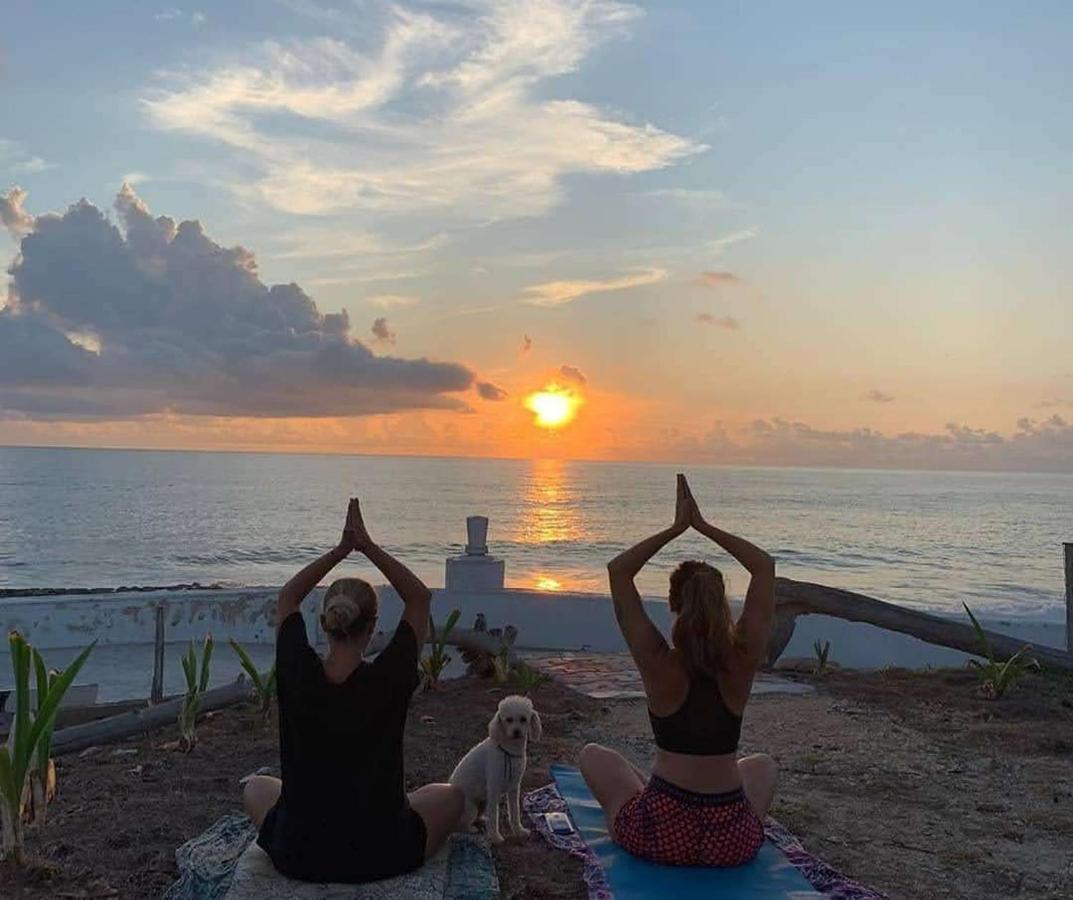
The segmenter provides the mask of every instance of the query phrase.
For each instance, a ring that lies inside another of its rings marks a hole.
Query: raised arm
[[[691,515],[691,499],[684,487],[684,478],[679,474],[675,521],[671,526],[647,538],[616,556],[608,565],[610,588],[617,621],[632,655],[643,677],[656,666],[661,658],[669,649],[665,638],[648,616],[634,582],[635,576],[652,557],[669,542],[683,533],[689,526]]]
[[[738,621],[738,632],[747,656],[753,665],[757,665],[764,657],[775,611],[775,561],[768,553],[745,539],[720,529],[705,520],[695,502],[691,502],[692,517],[691,524],[696,530],[716,543],[736,559],[750,574],[750,582],[745,598],[742,613]]]
[[[403,619],[409,623],[415,634],[420,649],[426,639],[431,605],[431,592],[423,582],[407,567],[374,542],[369,535],[362,518],[359,502],[352,500],[354,512],[353,531],[354,548],[364,554],[389,582],[404,604]]]
[[[278,595],[276,627],[277,631],[285,619],[300,608],[301,604],[309,594],[332,569],[348,556],[353,548],[353,540],[351,534],[351,518],[358,502],[352,499],[348,508],[347,522],[338,545],[302,569],[285,584]]]

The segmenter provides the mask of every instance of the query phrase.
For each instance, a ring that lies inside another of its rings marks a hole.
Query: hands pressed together
[[[350,498],[345,525],[337,549],[349,553],[353,551],[364,552],[374,546],[374,542],[370,536],[364,523],[358,498]]]
[[[683,533],[691,527],[698,529],[707,524],[694,498],[685,475],[677,474],[677,494],[675,516],[672,528],[678,534]]]

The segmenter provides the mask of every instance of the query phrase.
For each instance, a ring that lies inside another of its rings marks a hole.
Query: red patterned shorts
[[[754,859],[764,840],[763,825],[741,789],[719,794],[704,794],[688,791],[653,775],[644,790],[625,803],[614,820],[613,839],[631,854],[653,862],[669,865],[721,867],[740,865]]]

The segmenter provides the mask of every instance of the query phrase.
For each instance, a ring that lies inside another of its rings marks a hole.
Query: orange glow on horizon
[[[578,409],[583,401],[575,392],[551,383],[542,390],[531,393],[525,398],[524,407],[534,413],[534,424],[546,429],[559,429],[570,423],[576,417]]]

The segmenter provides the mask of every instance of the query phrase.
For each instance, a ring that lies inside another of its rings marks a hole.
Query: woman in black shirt
[[[260,830],[257,840],[283,875],[308,881],[357,883],[395,876],[415,869],[440,848],[460,820],[464,801],[460,790],[448,784],[429,784],[407,795],[403,775],[403,734],[410,698],[418,683],[419,650],[425,639],[432,594],[416,576],[372,541],[363,523],[357,499],[351,499],[340,545],[303,569],[283,587],[278,597],[276,662],[282,780],[256,775],[244,788],[243,800],[247,813]],[[404,603],[403,616],[387,647],[370,662],[363,657],[377,625],[378,600],[371,586],[358,578],[336,580],[325,592],[320,622],[329,637],[329,651],[323,660],[309,645],[299,605],[327,573],[355,549],[365,555],[387,579]]]

